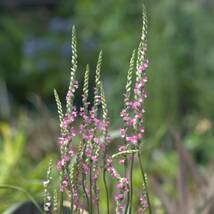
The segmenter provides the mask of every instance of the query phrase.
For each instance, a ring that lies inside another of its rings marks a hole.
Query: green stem
[[[73,190],[72,185],[73,181],[72,183],[70,176],[69,175],[69,169],[67,164],[66,169],[68,177],[68,183],[70,188],[70,192],[71,196],[69,197],[71,197],[70,202],[70,213],[73,214]]]
[[[127,175],[127,173],[128,161],[127,156],[125,156],[124,169],[124,177],[128,176]],[[127,214],[129,206],[129,194],[128,192],[127,198],[125,212],[125,214]]]
[[[70,206],[71,206],[70,209],[70,213],[73,214],[73,195],[72,190],[71,188],[71,193]]]
[[[62,192],[60,192],[60,208],[59,213],[62,214],[63,214],[63,207],[64,193]]]
[[[92,210],[93,212],[93,200],[92,185],[92,162],[90,165],[90,171],[89,174],[90,172],[89,178],[90,183],[89,181],[89,183],[90,187],[89,185],[90,197],[90,206],[89,213],[92,214],[93,214]]]
[[[130,201],[129,199],[130,203],[129,201],[130,205],[129,214],[133,213],[132,212],[132,208],[133,198],[133,172],[134,158],[134,153],[132,153],[131,158],[130,174]]]
[[[106,200],[107,210],[107,214],[110,214],[109,201],[109,196],[107,183],[106,178],[106,169],[104,165],[103,175],[103,179],[106,195]]]
[[[133,150],[128,150],[119,152],[113,155],[112,154],[112,158],[115,158],[121,155],[125,155],[139,152],[139,150],[135,149]]]
[[[99,199],[97,189],[97,185],[95,181],[94,188],[94,192],[96,199],[97,213],[98,214],[100,214],[99,203]]]
[[[40,213],[44,213],[39,205],[30,193],[29,193],[24,189],[23,188],[11,185],[0,185],[0,188],[9,189],[15,190],[21,192],[25,194],[28,199],[31,199],[29,200],[33,203]]]
[[[83,190],[86,197],[87,204],[87,208],[89,211],[89,199],[85,186],[85,182],[84,184],[85,176],[83,172],[82,177],[83,177],[82,182]]]
[[[152,214],[152,210],[151,206],[150,199],[148,191],[147,183],[143,167],[141,158],[140,153],[139,151],[138,156],[138,158],[140,166],[140,168],[144,184],[146,193],[147,203],[148,201],[148,206],[149,214]]]

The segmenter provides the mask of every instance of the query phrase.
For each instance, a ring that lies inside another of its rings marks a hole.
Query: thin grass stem
[[[107,212],[107,214],[110,214],[109,200],[109,196],[107,183],[106,178],[106,170],[104,165],[103,176],[103,180],[105,189],[106,197]]]
[[[144,170],[142,163],[140,152],[138,152],[138,158],[140,166],[141,173],[142,175],[144,185],[146,193],[146,195],[148,206],[149,214],[152,214],[152,211],[150,199],[148,191],[147,183],[145,175]]]
[[[129,210],[129,214],[133,213],[132,212],[133,198],[133,171],[134,159],[134,155],[135,157],[134,153],[132,153],[131,158],[130,174],[130,194],[129,198],[130,196],[129,201],[130,205],[129,208],[130,206]]]

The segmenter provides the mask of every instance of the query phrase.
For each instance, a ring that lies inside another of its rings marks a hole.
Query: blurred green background
[[[42,202],[42,180],[44,180],[49,158],[56,159],[57,155],[56,140],[59,131],[53,93],[53,88],[57,89],[61,97],[65,97],[69,79],[69,69],[71,54],[70,42],[72,25],[76,24],[78,35],[79,69],[77,77],[81,83],[85,66],[88,62],[91,67],[91,90],[93,86],[93,78],[98,52],[102,48],[104,55],[102,78],[106,92],[112,126],[112,130],[118,129],[121,122],[118,114],[122,106],[122,94],[124,90],[129,59],[133,49],[137,47],[141,31],[141,15],[142,9],[140,0],[82,0],[78,1],[70,0],[0,0],[0,183],[21,186]],[[146,133],[144,151],[144,164],[147,170],[154,208],[157,213],[169,213],[170,209],[175,211],[178,207],[189,213],[214,213],[212,206],[214,190],[213,186],[214,180],[213,166],[214,156],[214,132],[213,128],[214,110],[214,27],[213,23],[214,11],[214,2],[210,0],[165,0],[159,1],[151,0],[146,2],[149,24],[149,34],[148,41],[150,66],[148,70],[149,80],[148,88],[149,98],[146,104]],[[21,193],[15,192],[10,190],[0,189],[0,213],[15,203],[26,201],[26,197]],[[80,91],[74,102],[80,106]]]

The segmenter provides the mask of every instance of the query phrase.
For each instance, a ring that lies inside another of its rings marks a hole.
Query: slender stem
[[[124,177],[128,176],[127,175],[127,171],[128,163],[127,155],[125,155],[124,160],[125,158],[124,163]]]
[[[70,203],[70,207],[71,205],[70,209],[70,213],[73,214],[73,197],[72,188],[71,190],[71,194],[70,198],[71,196]]]
[[[130,173],[130,194],[129,198],[130,196],[129,201],[130,201],[129,204],[130,202],[129,214],[133,213],[132,212],[132,208],[133,198],[133,172],[134,158],[134,152],[131,156],[131,160]]]
[[[83,172],[82,177],[83,177],[82,182],[83,190],[86,197],[87,204],[87,208],[89,211],[89,199],[86,189],[85,184],[84,180],[85,182],[85,176]]]
[[[124,177],[128,176],[127,175],[128,162],[127,155],[125,156],[124,169]],[[127,214],[129,206],[129,194],[128,192],[127,198],[125,212],[125,214]]]
[[[15,190],[23,193],[27,196],[25,197],[28,197],[38,210],[40,213],[44,213],[43,212],[41,208],[37,202],[36,201],[31,194],[24,189],[20,187],[11,185],[0,185],[0,188],[9,189]]]
[[[67,164],[66,169],[68,177],[68,182],[70,189],[70,195],[71,193],[70,198],[70,213],[73,214],[73,192],[72,183],[73,183],[70,178],[69,173],[68,165]]]
[[[96,199],[97,213],[98,214],[100,214],[99,203],[99,199],[97,189],[97,184],[95,181],[94,187],[94,191]]]
[[[138,158],[140,166],[140,168],[144,184],[146,193],[147,203],[148,201],[148,206],[149,214],[152,214],[152,210],[148,191],[147,183],[143,167],[141,157],[140,152],[138,152]]]
[[[87,211],[91,210],[90,209],[90,202],[88,194],[86,190],[85,181],[85,179],[87,183],[87,175],[86,177],[84,173],[82,173],[82,185],[84,193],[86,198],[87,204]],[[83,140],[83,159],[85,162],[85,156],[84,153],[85,155],[86,144],[87,142]],[[84,110],[87,111],[87,109]]]
[[[93,200],[92,185],[92,162],[90,165],[90,170],[89,174],[90,172],[89,179],[89,184],[90,186],[89,185],[90,197],[90,206],[89,213],[92,214],[93,214]]]
[[[59,204],[60,202],[59,207],[59,213],[62,214],[64,213],[63,205],[64,197],[64,192],[60,192],[60,199]],[[64,177],[64,171],[63,169],[61,176],[61,182],[59,183],[61,183]]]
[[[98,214],[100,214],[99,202],[97,205],[97,210]]]
[[[107,210],[107,214],[110,214],[109,201],[109,196],[107,183],[106,178],[106,169],[104,164],[103,176],[103,180],[106,194],[106,200]]]
[[[62,192],[60,192],[60,206],[59,213],[62,214],[63,214],[63,207],[64,193]]]

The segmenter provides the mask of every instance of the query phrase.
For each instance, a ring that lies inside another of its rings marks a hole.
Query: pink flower
[[[94,140],[95,144],[99,145],[100,141],[99,138],[95,137]]]
[[[120,201],[124,199],[124,198],[123,194],[116,194],[115,196],[115,200],[118,201]]]
[[[144,133],[144,127],[140,127],[140,132],[143,133]]]
[[[147,82],[148,81],[148,77],[146,76],[145,77],[144,75],[143,82]]]
[[[129,118],[126,122],[127,126],[134,126],[136,124],[137,120],[135,117],[133,118]]]
[[[125,163],[125,160],[124,159],[120,159],[118,162],[120,163],[118,164],[122,164],[121,165]]]
[[[125,129],[123,128],[120,129],[120,134],[123,139],[125,136]]]
[[[92,156],[91,159],[94,163],[97,162],[98,158],[96,156]]]
[[[63,183],[64,186],[67,186],[68,185],[68,181],[66,180],[64,180]]]
[[[63,137],[59,137],[58,140],[59,145],[63,145],[67,142],[65,138]]]
[[[73,150],[71,148],[68,153],[71,157],[72,156],[75,154]]]
[[[146,60],[145,61],[143,64],[139,66],[138,70],[142,72],[143,72],[148,68],[148,64],[149,62],[150,61]]]
[[[126,140],[131,143],[136,144],[138,141],[138,136],[134,135],[132,136],[130,136],[126,137]]]
[[[87,148],[85,151],[85,155],[89,158],[93,157],[92,156],[92,151],[91,150]]]
[[[64,186],[61,185],[60,188],[60,192],[64,192]]]
[[[129,105],[131,108],[136,110],[137,109],[140,107],[140,102],[138,101],[133,101],[129,103]]]
[[[71,126],[70,133],[71,137],[75,137],[77,135],[77,131],[72,127]]]
[[[124,146],[120,146],[118,150],[119,150],[119,152],[125,151],[126,149],[126,147]]]
[[[57,166],[57,170],[61,170],[62,167],[60,159],[57,163],[56,168]]]
[[[127,177],[123,177],[125,178],[122,178],[122,180],[125,184],[129,184],[127,183],[129,182]]]
[[[68,178],[65,176],[60,186],[60,191],[63,192],[64,192],[65,188],[68,186]]]
[[[86,175],[89,171],[89,166],[88,165],[84,163],[83,166],[83,171]]]
[[[123,212],[125,208],[125,205],[124,204],[120,204],[119,207],[119,209]]]
[[[140,203],[142,207],[146,209],[147,207],[148,209],[148,205],[147,201],[143,195],[140,197]]]

